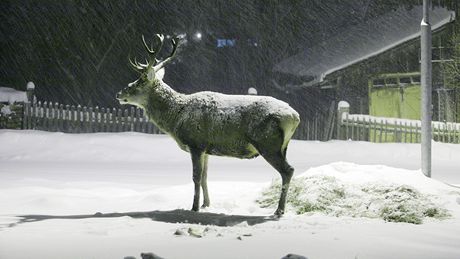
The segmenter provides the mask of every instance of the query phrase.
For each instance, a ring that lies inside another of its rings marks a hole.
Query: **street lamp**
[[[196,41],[200,41],[202,39],[202,35],[201,32],[196,32],[194,36],[194,38]]]

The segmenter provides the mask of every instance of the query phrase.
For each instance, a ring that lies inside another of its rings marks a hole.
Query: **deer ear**
[[[155,77],[159,80],[163,80],[163,79],[165,72],[164,68],[159,69],[155,74]]]

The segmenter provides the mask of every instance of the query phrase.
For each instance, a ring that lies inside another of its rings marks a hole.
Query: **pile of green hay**
[[[449,217],[448,211],[435,203],[436,197],[424,194],[410,186],[375,182],[370,184],[363,185],[344,183],[331,176],[315,175],[313,176],[294,178],[291,183],[287,199],[288,210],[291,210],[298,214],[302,214],[315,212],[322,213],[326,215],[376,218],[380,218],[389,222],[403,222],[415,224],[422,224],[424,218],[432,218],[441,219]],[[261,207],[267,207],[274,208],[277,206],[281,187],[280,181],[274,181],[268,188],[263,191],[257,202]]]

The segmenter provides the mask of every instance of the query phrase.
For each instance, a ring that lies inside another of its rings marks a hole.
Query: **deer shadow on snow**
[[[221,213],[201,212],[200,213],[188,210],[180,209],[165,211],[133,212],[111,213],[100,213],[81,215],[21,215],[17,217],[21,219],[17,222],[9,225],[9,227],[13,227],[19,224],[35,222],[54,219],[79,219],[102,218],[114,218],[127,216],[136,219],[149,219],[160,222],[169,223],[181,223],[207,225],[222,226],[220,227],[233,226],[246,222],[250,226],[270,221],[275,221],[279,219],[279,217],[271,215],[272,216],[261,216],[239,215],[229,215]]]

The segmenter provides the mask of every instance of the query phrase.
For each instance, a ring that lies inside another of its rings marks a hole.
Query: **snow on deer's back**
[[[275,131],[281,131],[285,140],[282,145],[286,147],[289,140],[292,135],[299,120],[299,114],[286,103],[271,97],[263,96],[228,95],[212,92],[199,92],[194,94],[184,96],[184,108],[178,114],[178,128],[173,130],[181,137],[182,127],[189,127],[187,134],[202,143],[206,143],[208,154],[230,156],[242,158],[250,158],[258,155],[257,148],[255,148],[251,142],[266,138]]]

